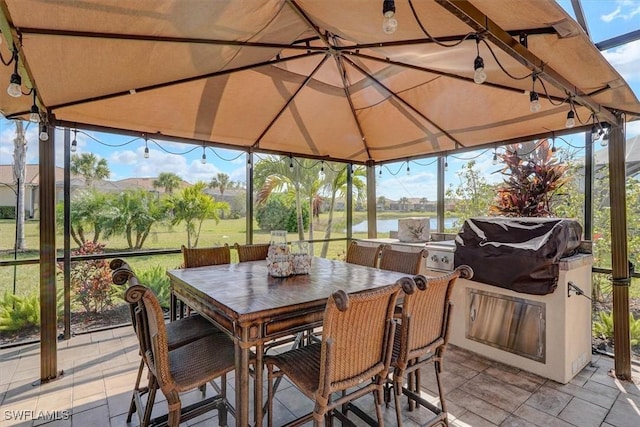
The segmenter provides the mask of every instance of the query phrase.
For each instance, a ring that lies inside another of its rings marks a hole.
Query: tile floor
[[[640,367],[634,366],[634,383],[618,381],[609,374],[614,360],[604,356],[593,356],[593,362],[568,384],[564,385],[489,360],[450,345],[445,358],[444,384],[447,391],[450,425],[458,427],[521,426],[640,427]],[[126,426],[126,414],[139,361],[136,339],[130,326],[78,336],[59,343],[58,368],[65,372],[60,378],[43,385],[33,385],[39,376],[39,343],[0,350],[0,426],[40,426],[109,427]],[[276,396],[275,425],[284,423],[312,409],[311,402],[284,382]],[[183,424],[189,426],[218,426],[217,415],[213,411]],[[426,410],[406,411],[404,426],[416,426],[425,421]],[[428,368],[423,375],[423,387],[426,397],[435,395],[433,370]],[[386,425],[395,425],[395,413],[392,407],[385,410]],[[161,414],[167,409],[160,392],[154,411]],[[372,398],[358,405],[373,415]],[[199,391],[184,397],[183,402],[199,398]],[[233,380],[231,376],[229,393],[233,401]],[[233,417],[229,417],[229,425],[234,425]]]

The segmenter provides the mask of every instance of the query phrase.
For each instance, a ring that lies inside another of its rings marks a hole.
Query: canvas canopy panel
[[[489,217],[485,218],[471,218],[465,221],[462,228],[455,239],[456,247],[454,262],[455,266],[468,265],[474,270],[474,281],[485,283],[523,293],[543,295],[551,293],[556,289],[559,273],[558,261],[563,257],[572,255],[580,244],[582,229],[580,223],[575,220],[556,218],[518,218]]]
[[[567,113],[574,105],[579,127],[591,128],[593,120],[614,123],[614,114],[626,113],[629,120],[640,114],[640,104],[627,84],[602,55],[578,24],[553,0],[516,1],[490,0],[396,0],[397,31],[391,35],[382,31],[382,1],[330,0],[177,1],[65,0],[0,0],[0,29],[5,42],[0,45],[2,58],[10,58],[15,44],[24,91],[36,88],[39,108],[48,110],[51,125],[126,130],[139,135],[234,147],[248,151],[271,152],[362,163],[392,161],[539,137],[564,132]],[[24,117],[30,112],[31,96],[13,98],[0,90],[0,110],[7,118]],[[474,83],[474,59],[480,54],[488,78],[484,84]],[[530,91],[538,92],[543,108],[535,114],[529,110]],[[0,67],[0,81],[9,81],[14,66]]]

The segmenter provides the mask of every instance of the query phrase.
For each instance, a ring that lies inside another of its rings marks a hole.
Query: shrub
[[[287,203],[285,197],[281,195],[272,195],[267,201],[256,209],[256,218],[259,228],[264,231],[279,230],[285,230],[289,232],[297,232],[297,215],[296,208],[294,203]],[[309,223],[309,211],[308,206],[303,205],[303,224],[306,229]]]
[[[16,215],[15,214],[16,209],[12,206],[0,206],[0,219],[15,219]]]
[[[166,269],[159,265],[158,265],[149,269],[136,273],[137,278],[141,284],[150,288],[155,293],[159,300],[162,307],[168,308],[170,304],[170,280],[166,273]]]
[[[2,299],[0,299],[0,331],[15,331],[23,328],[40,325],[40,303],[38,294],[32,294],[27,296],[21,297],[10,293],[6,290]]]
[[[111,276],[111,271],[106,260],[90,260],[73,262],[72,261],[70,275],[71,287],[74,293],[74,300],[81,304],[86,312],[100,312],[112,306],[112,296],[114,292]],[[103,253],[105,245],[98,243],[89,242],[83,244],[79,249],[72,251],[72,255],[80,255],[99,254]]]
[[[593,322],[593,335],[600,338],[612,340],[614,336],[613,313],[608,313],[604,311],[600,311],[598,314],[598,319]],[[629,312],[630,343],[633,347],[640,343],[640,319],[634,319],[632,314]]]

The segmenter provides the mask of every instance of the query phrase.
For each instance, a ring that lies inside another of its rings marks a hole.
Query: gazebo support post
[[[625,155],[626,149],[624,126],[624,119],[620,113],[616,113],[617,119],[617,124],[611,127],[608,147],[609,163],[610,205],[611,227],[612,278],[613,298],[613,316],[615,351],[614,362],[616,378],[626,380],[631,380],[631,356],[629,318],[629,291],[630,277],[627,240],[626,203],[625,185],[626,175]]]
[[[367,183],[367,214],[368,234],[368,238],[377,238],[376,204],[377,203],[376,194],[376,187],[375,164],[372,160],[366,163]]]
[[[55,203],[55,130],[51,122],[49,129],[49,141],[39,140],[39,171],[40,179],[39,183],[40,239],[40,305],[41,327],[40,353],[41,365],[40,382],[47,382],[54,379],[58,376],[57,365],[57,338],[56,287],[56,236]]]

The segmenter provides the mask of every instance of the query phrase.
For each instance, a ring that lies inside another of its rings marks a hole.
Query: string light
[[[446,173],[448,170],[448,164],[447,157],[445,157],[444,170]]]
[[[398,23],[395,17],[395,0],[383,0],[383,22],[382,29],[385,34],[393,34],[397,29]]]
[[[249,153],[247,153],[247,168],[250,169],[251,169],[252,165],[251,160],[251,154]]]
[[[552,146],[551,151],[552,153],[556,153],[557,149],[555,145],[555,137],[556,136],[552,135]]]
[[[483,59],[480,55],[479,50],[480,39],[479,35],[476,35],[476,41],[477,55],[474,61],[474,82],[477,84],[481,84],[485,82],[487,78],[486,73],[484,69],[484,63]]]
[[[74,137],[71,143],[70,151],[73,153],[75,153],[77,149],[77,129],[74,129]]]
[[[535,90],[536,74],[533,74],[532,77],[532,89],[530,93],[530,110],[532,113],[536,113],[540,111],[541,109],[541,105],[539,101],[539,96],[537,92]]]
[[[571,98],[569,100],[570,107],[570,111],[567,114],[567,118],[565,123],[565,127],[568,128],[573,128],[575,125],[575,115],[573,102]]]
[[[40,140],[43,141],[48,141],[49,137],[48,131],[48,127],[47,125],[43,123],[41,126],[41,131],[39,135]]]
[[[14,46],[13,54],[14,70],[10,78],[10,83],[7,89],[7,93],[11,96],[16,98],[22,95],[21,85],[22,81],[20,74],[18,72],[18,63],[19,59],[17,50]]]
[[[32,88],[33,96],[33,103],[30,110],[29,121],[33,123],[39,123],[40,121],[40,111],[37,105],[36,104],[36,92],[35,87],[33,90]]]
[[[379,175],[381,178],[382,174],[382,167],[384,166],[380,165],[379,171]]]
[[[492,162],[493,165],[497,165],[498,164],[497,149],[498,148],[494,148],[494,152]]]
[[[294,157],[290,156],[290,162],[289,166],[290,172],[293,172],[294,168],[293,162],[293,158]]]
[[[409,161],[407,161],[406,174],[409,175],[410,175],[410,168]]]
[[[144,158],[147,159],[149,158],[149,152],[147,136],[145,134],[144,138],[145,142],[144,154]]]
[[[206,155],[205,149],[206,151],[206,148],[203,144],[203,151],[201,159],[201,163],[204,164],[206,164],[207,160]]]

